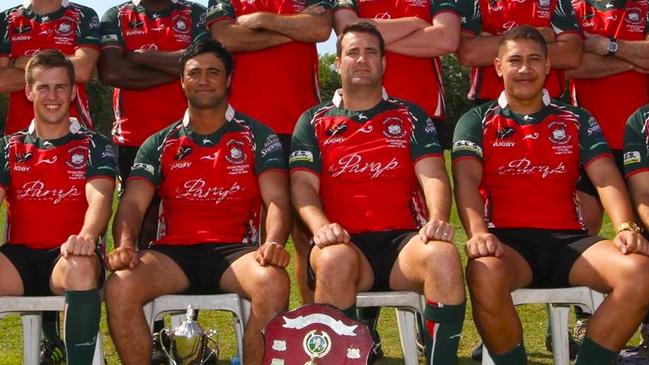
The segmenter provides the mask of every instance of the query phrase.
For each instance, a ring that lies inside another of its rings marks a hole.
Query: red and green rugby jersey
[[[443,119],[445,115],[444,92],[441,62],[439,58],[425,58],[413,57],[393,52],[386,51],[385,55],[387,64],[383,80],[384,87],[390,95],[418,105],[433,119]],[[455,1],[447,0],[369,0],[337,0],[336,9],[350,9],[356,12],[359,17],[364,18],[393,19],[408,17],[417,17],[431,23],[434,17],[445,12],[457,13]]]
[[[232,76],[232,86],[229,100],[237,110],[263,122],[279,134],[291,134],[297,120],[303,111],[319,102],[318,59],[316,44],[293,41],[281,45],[256,51],[234,53],[235,71]],[[333,0],[210,0],[207,15],[208,28],[211,24],[225,19],[235,21],[238,16],[259,12],[268,12],[281,15],[291,15],[300,13],[305,8],[312,5],[319,5],[326,9],[333,9]]]
[[[88,204],[85,193],[85,188],[88,181],[97,178],[115,179],[116,173],[115,158],[112,145],[108,139],[79,125],[76,119],[71,118],[70,133],[60,139],[46,140],[35,137],[33,124],[27,129],[5,137],[0,140],[0,148],[4,151],[0,155],[0,186],[5,192],[8,205],[8,219],[7,244],[18,244],[37,249],[49,249],[59,247],[70,235],[79,233],[83,225]]]
[[[634,174],[649,171],[649,105],[644,105],[634,112],[629,118],[626,124],[624,134],[624,149],[623,160],[625,177],[627,178]]]
[[[85,47],[99,48],[99,20],[95,11],[87,7],[63,0],[61,8],[53,13],[40,15],[33,12],[29,1],[0,13],[0,57],[17,58],[24,56],[32,56],[40,50],[57,49],[67,56],[73,55],[78,48]],[[10,134],[28,127],[34,116],[33,111],[33,104],[27,98],[23,89],[10,94],[5,130],[5,134]],[[77,118],[85,126],[92,128],[85,83],[78,83],[76,97],[70,110],[71,115]]]
[[[596,120],[585,110],[552,100],[545,94],[544,106],[539,112],[528,115],[519,115],[509,109],[503,92],[498,100],[474,108],[461,117],[455,130],[452,154],[454,163],[465,158],[479,159],[484,167],[480,190],[484,203],[485,218],[489,227],[508,228],[583,229],[576,198],[576,182],[580,173],[580,167],[604,156],[612,157]]]
[[[570,0],[460,0],[459,8],[462,14],[462,31],[478,36],[482,31],[494,35],[500,35],[511,29],[521,25],[528,25],[536,27],[551,27],[558,36],[564,33],[574,33],[579,34],[579,29]],[[469,95],[469,99],[478,99],[487,100],[496,99],[504,88],[502,80],[497,74],[493,65],[474,67],[471,72]],[[557,98],[563,93],[565,80],[563,71],[552,69],[546,78],[545,87],[553,98]]]
[[[320,196],[325,214],[330,221],[340,223],[349,233],[356,233],[402,229],[415,229],[426,221],[427,214],[425,204],[420,193],[420,187],[413,167],[418,160],[429,157],[443,158],[442,149],[432,120],[420,108],[401,100],[390,98],[385,93],[383,100],[371,109],[363,111],[351,111],[341,107],[341,95],[337,92],[331,101],[309,109],[302,115],[293,134],[292,147],[289,163],[291,171],[304,170],[317,174],[320,179]]]
[[[649,103],[648,76],[634,71],[629,71],[597,79],[571,79],[571,96],[573,104],[585,108],[590,111],[600,124],[607,142],[612,149],[619,150],[623,149],[624,126],[628,117],[642,105]],[[628,41],[640,41],[645,39],[648,31],[647,22],[647,15],[649,7],[646,1],[616,0],[599,1],[583,0],[574,0],[573,4],[581,30],[585,32]]]
[[[176,0],[166,9],[159,12],[149,12],[137,1],[128,1],[109,9],[101,19],[102,49],[117,47],[127,53],[140,49],[153,49],[163,51],[176,51],[184,49],[196,38],[207,36],[204,23],[206,7],[189,1]],[[149,136],[182,118],[184,112],[187,107],[187,102],[179,80],[141,90],[114,88],[113,103],[115,121],[112,132],[114,142],[121,145],[138,146]]]
[[[264,172],[276,169],[286,172],[286,164],[282,148],[278,138],[269,128],[235,111],[229,106],[226,116],[226,124],[210,135],[199,135],[188,127],[188,116],[148,138],[138,151],[129,179],[144,179],[155,186],[162,200],[164,233],[153,244],[181,246],[202,243],[257,243],[263,202],[260,194],[258,179]]]

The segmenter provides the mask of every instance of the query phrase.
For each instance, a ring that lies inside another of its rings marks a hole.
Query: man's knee
[[[325,247],[321,249],[314,249],[318,251],[312,253],[312,265],[319,280],[323,277],[331,278],[336,277],[347,280],[357,280],[360,269],[360,258],[359,254],[353,246],[346,244],[338,244]]]
[[[424,267],[435,271],[442,270],[453,276],[461,275],[461,258],[459,253],[455,246],[451,243],[443,242],[432,242],[425,245],[425,254],[420,257],[424,260],[420,261],[424,266]]]
[[[274,266],[265,266],[254,270],[250,276],[245,279],[250,280],[252,289],[250,295],[252,301],[260,301],[269,303],[274,303],[274,306],[284,307],[288,305],[288,299],[290,292],[290,281],[286,270],[282,268]]]
[[[616,282],[614,285],[613,290],[623,292],[625,296],[633,297],[633,300],[638,303],[649,303],[649,280],[646,279],[649,277],[649,257],[637,254],[628,257],[624,262],[619,269]]]
[[[83,289],[89,289],[97,287],[100,274],[101,266],[98,259],[95,255],[90,256],[71,256],[67,258],[61,258],[61,264],[67,265],[62,278],[66,285],[66,289],[74,289],[78,290]]]
[[[503,262],[497,258],[493,257],[485,257],[468,261],[466,270],[467,278],[467,283],[471,292],[472,300],[477,301],[482,304],[488,303],[499,295],[502,295],[503,290],[507,285],[507,271]]]
[[[141,295],[141,289],[144,283],[140,282],[126,271],[114,272],[109,276],[105,286],[105,296],[106,304],[110,310],[110,308],[116,306],[121,306],[126,304],[143,305],[147,300]]]

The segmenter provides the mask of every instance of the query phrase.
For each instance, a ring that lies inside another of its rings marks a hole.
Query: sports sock
[[[59,312],[55,311],[47,311],[42,313],[42,330],[44,338],[48,340],[55,340],[60,339],[59,324]]]
[[[362,322],[368,326],[372,335],[374,341],[379,343],[378,333],[376,329],[379,315],[380,311],[380,307],[360,307],[362,308],[357,308],[356,313],[358,320]]]
[[[586,336],[581,345],[574,365],[606,365],[611,364],[616,357],[618,353],[607,349],[594,341],[590,337]]]
[[[342,313],[349,318],[353,320],[358,320],[357,315],[357,309],[356,305],[352,305],[351,307],[345,309],[341,309]]]
[[[92,363],[97,337],[101,312],[101,306],[98,288],[84,291],[65,291],[66,300],[65,331],[66,355],[68,365],[87,365]]]
[[[527,358],[525,349],[523,344],[521,342],[509,351],[499,355],[491,354],[492,359],[496,365],[523,365],[527,364]]]
[[[424,328],[425,352],[427,359],[427,364],[453,364],[457,363],[457,352],[464,320],[466,303],[455,305],[448,305],[427,301],[424,310]]]

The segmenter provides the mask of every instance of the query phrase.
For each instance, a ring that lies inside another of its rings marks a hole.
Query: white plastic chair
[[[539,303],[542,304],[548,304],[550,309],[550,322],[552,338],[553,360],[555,365],[569,365],[569,357],[568,320],[569,309],[571,305],[576,305],[588,312],[593,313],[604,300],[604,295],[586,287],[573,287],[571,288],[543,289],[519,289],[511,293],[514,305],[531,304]],[[482,365],[493,365],[494,363],[485,346],[483,346],[483,350]]]
[[[39,365],[40,343],[40,337],[42,326],[42,311],[63,311],[65,303],[65,297],[60,296],[27,297],[17,296],[0,297],[0,319],[9,314],[16,313],[21,315],[23,326],[23,365]],[[104,365],[104,360],[100,335],[98,332],[93,363],[93,365]]]
[[[417,343],[417,313],[423,316],[424,300],[423,296],[415,292],[399,291],[393,291],[389,292],[366,292],[358,293],[356,307],[394,307],[396,311],[401,343],[405,365],[419,365]]]
[[[239,357],[243,365],[243,338],[244,330],[250,315],[251,303],[246,299],[242,298],[235,294],[229,294],[203,295],[165,295],[145,304],[144,309],[145,316],[150,328],[153,329],[153,322],[161,315],[168,313],[177,314],[172,316],[172,328],[176,328],[180,323],[182,316],[177,312],[186,310],[189,304],[193,309],[226,311],[232,313],[234,317],[234,327]]]

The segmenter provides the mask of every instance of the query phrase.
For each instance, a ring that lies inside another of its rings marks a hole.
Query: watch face
[[[615,53],[618,49],[618,43],[614,41],[609,41],[607,48],[608,52],[613,53]]]

